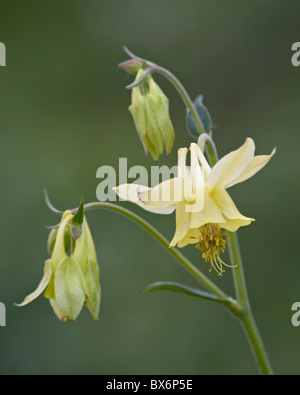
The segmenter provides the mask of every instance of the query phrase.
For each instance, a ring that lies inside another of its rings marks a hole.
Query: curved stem
[[[248,336],[249,341],[261,371],[264,374],[272,374],[272,370],[262,341],[253,317],[246,288],[246,284],[244,276],[241,256],[236,233],[231,233],[231,237],[228,241],[230,252],[231,265],[236,267],[233,271],[233,275],[238,305],[236,312],[237,317],[240,319]],[[177,90],[190,112],[199,133],[200,139],[205,132],[201,121],[195,108],[193,103],[185,89],[176,77],[169,71],[159,66],[155,65],[151,69],[158,72],[166,77],[173,85]],[[207,138],[203,138],[204,144],[208,158],[212,167],[218,162],[218,156],[216,148],[212,141],[211,136],[207,135]]]
[[[168,79],[176,89],[184,102],[186,106],[189,110],[197,128],[200,134],[205,132],[202,122],[198,114],[188,93],[184,87],[177,78],[177,77],[168,70],[162,67],[155,64],[156,65],[152,65],[151,70],[153,72],[157,72],[159,73]]]
[[[191,263],[188,259],[175,248],[169,248],[169,241],[159,232],[151,225],[143,219],[134,213],[124,208],[111,203],[98,202],[89,203],[83,206],[85,211],[99,208],[106,209],[117,212],[124,215],[132,220],[138,224],[150,233],[171,255],[191,274],[199,281],[209,290],[213,293],[220,298],[228,300],[234,301],[229,297],[220,289],[209,279]],[[233,309],[236,303],[232,303],[232,307]],[[75,208],[72,212],[76,210]]]
[[[175,88],[181,97],[186,106],[189,110],[195,124],[197,128],[199,135],[206,134],[211,138],[205,131],[202,122],[188,93],[184,87],[175,75],[168,70],[162,67],[155,64],[150,65],[151,72],[156,72],[162,75],[169,80],[169,81]],[[208,140],[208,144],[205,144],[205,149],[209,159],[211,166],[218,160],[217,153],[214,144]]]
[[[218,160],[218,156],[217,149],[211,135],[207,133],[204,133],[199,136],[197,143],[199,146],[202,152],[207,151],[207,155],[209,160],[212,167],[216,164]]]

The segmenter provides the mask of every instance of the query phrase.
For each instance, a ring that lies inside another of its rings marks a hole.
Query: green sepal
[[[140,92],[136,92],[136,90],[133,90],[132,95],[132,102],[135,102],[129,106],[129,110],[132,115],[135,125],[137,131],[144,148],[145,152],[146,155],[148,151],[148,148],[146,138],[146,131],[145,108],[145,97],[141,95],[141,93]]]
[[[53,269],[53,265],[51,261],[50,263],[52,268],[52,272],[50,280],[48,285],[44,292],[43,296],[46,298],[51,299],[55,299],[55,292],[54,285],[55,275],[55,271]]]
[[[78,209],[71,222],[72,224],[70,230],[73,237],[76,240],[81,236],[82,232],[82,225],[84,218],[84,202],[82,197],[80,205]]]
[[[204,105],[203,102],[203,95],[198,95],[200,96],[197,96],[193,103],[197,113],[202,123],[205,132],[208,133],[212,131],[213,127],[212,119],[208,110]],[[187,109],[186,116],[186,120],[187,128],[190,134],[193,138],[198,139],[199,135],[200,135],[192,117],[189,109]]]
[[[95,260],[89,257],[88,262],[83,271],[83,283],[84,289],[88,299],[87,301],[87,305],[89,308],[94,319],[97,320],[99,315],[101,295],[101,291],[99,281],[99,269],[98,265]]]
[[[73,217],[71,223],[81,225],[83,223],[84,215],[84,203],[83,198],[82,198],[78,209],[76,213]]]
[[[72,255],[76,260],[79,264],[82,271],[83,271],[88,261],[89,257],[94,259],[95,261],[97,260],[96,255],[96,253],[92,236],[86,219],[85,217],[82,226],[82,235],[77,241],[76,239],[75,247],[74,251]]]
[[[45,261],[44,270],[44,274],[36,290],[30,294],[26,297],[25,298],[22,303],[18,304],[15,303],[15,305],[20,307],[26,305],[36,299],[44,290],[48,285],[52,275],[52,269],[51,260],[49,259]]]
[[[68,320],[68,318],[66,314],[62,311],[58,305],[58,303],[54,300],[50,298],[49,301],[52,308],[55,314],[59,320],[63,322],[67,322]]]
[[[156,114],[157,110],[157,98],[150,93],[146,95],[145,106],[145,117],[147,132],[147,139],[149,144],[148,148],[152,155],[154,160],[157,161],[160,155],[163,153],[164,147],[163,141],[159,126],[157,122]]]
[[[126,89],[133,89],[145,83],[149,79],[150,73],[150,68],[145,70],[141,69],[138,70],[137,76],[134,82],[126,86]]]
[[[82,308],[83,304],[85,300],[85,293],[83,285],[82,276],[82,272],[80,267],[76,259],[72,257],[65,257],[59,264],[56,270],[54,283],[55,295],[57,303],[60,309],[71,319],[76,320]]]
[[[163,143],[164,149],[167,154],[170,154],[173,146],[175,136],[173,126],[170,118],[169,111],[169,103],[168,99],[164,94],[157,84],[156,84],[152,78],[149,82],[149,87],[150,91],[156,102],[154,115],[155,115],[157,126],[160,132],[161,138]]]

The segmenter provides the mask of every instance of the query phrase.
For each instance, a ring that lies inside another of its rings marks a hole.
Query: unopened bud
[[[134,120],[136,128],[147,155],[148,150],[152,155],[154,160],[157,161],[160,155],[164,152],[170,155],[174,140],[174,131],[172,123],[170,119],[169,110],[168,99],[163,92],[150,75],[150,76],[143,81],[143,70],[141,70],[137,73],[136,80],[142,80],[143,82],[132,89],[132,103],[129,108]]]
[[[72,221],[74,217],[69,210],[63,214],[59,227],[51,230],[48,240],[48,249],[51,256],[45,263],[43,277],[35,291],[26,297],[22,303],[16,306],[24,306],[34,300],[43,292],[45,297],[48,298],[53,309],[58,318],[65,322],[69,319],[76,320],[83,306],[88,307],[94,319],[98,318],[101,294],[99,280],[99,271],[94,244],[87,222],[84,216],[82,222],[82,231],[80,236],[76,240],[72,239],[74,246],[71,250],[70,255],[67,254],[69,247],[68,240],[71,241],[70,230],[70,224],[73,225]]]
[[[118,67],[126,71],[127,73],[132,74],[137,74],[139,70],[143,67],[143,63],[140,60],[136,59],[130,59],[128,60],[123,62],[118,65]]]

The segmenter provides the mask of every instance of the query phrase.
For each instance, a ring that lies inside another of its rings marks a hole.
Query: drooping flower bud
[[[160,155],[164,152],[170,155],[174,140],[174,131],[172,123],[170,119],[168,99],[150,75],[146,76],[144,80],[143,79],[144,70],[139,70],[136,76],[136,81],[138,80],[142,81],[139,85],[132,88],[132,103],[129,108],[134,120],[136,128],[147,155],[148,150],[152,155],[154,160],[157,161]]]
[[[58,229],[51,230],[48,241],[48,249],[51,254],[50,258],[46,260],[44,270],[44,275],[37,289],[25,298],[23,302],[16,306],[22,306],[26,305],[35,299],[43,292],[45,297],[48,298],[53,309],[58,318],[63,321],[70,319],[76,320],[83,306],[87,306],[95,320],[97,319],[99,314],[101,294],[99,280],[99,269],[93,240],[85,216],[83,218],[81,235],[76,240],[72,240],[73,245],[69,256],[67,252],[69,248],[68,240],[70,240],[70,225],[74,215],[67,211],[63,214],[61,222]]]
[[[213,128],[214,128],[213,122],[210,114],[207,108],[203,103],[203,95],[198,95],[194,101],[193,103],[196,111],[203,126],[203,129],[206,134],[211,133]],[[187,109],[186,114],[186,118],[187,128],[190,135],[197,140],[199,138],[200,134],[200,133],[194,121],[190,111],[191,110]]]
[[[136,59],[130,59],[128,60],[123,62],[118,65],[118,67],[124,70],[128,73],[131,74],[135,74],[143,67],[143,63],[140,60]]]

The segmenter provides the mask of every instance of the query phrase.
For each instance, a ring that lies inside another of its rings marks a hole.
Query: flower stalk
[[[239,317],[243,325],[254,353],[257,363],[261,370],[262,374],[267,375],[273,374],[271,366],[263,343],[257,327],[252,313],[247,291],[241,255],[237,235],[236,233],[230,232],[229,251],[231,262],[237,264],[237,266],[233,272],[233,277],[238,303],[241,308],[241,313]]]
[[[249,300],[247,292],[240,250],[236,232],[230,232],[230,237],[228,240],[230,255],[231,265],[236,266],[233,271],[233,276],[237,298],[238,307],[235,311],[238,318],[239,318],[243,325],[247,335],[258,365],[262,374],[267,375],[273,374],[271,366],[264,346],[260,335],[252,314]],[[174,86],[180,95],[186,106],[189,110],[200,135],[201,139],[204,134],[203,126],[192,101],[184,88],[178,79],[169,71],[156,65],[153,70],[158,72],[166,77]],[[217,163],[218,159],[217,151],[215,145],[211,143],[211,135],[204,140],[204,145],[206,148],[206,153],[209,159],[211,166],[213,166]]]
[[[154,237],[161,245],[165,249],[195,278],[210,291],[215,295],[219,297],[228,301],[232,301],[232,299],[228,296],[197,268],[176,248],[169,248],[169,241],[158,231],[150,224],[139,216],[129,210],[119,206],[111,203],[101,202],[93,202],[91,203],[87,203],[84,207],[85,212],[94,209],[105,209],[117,212],[127,217],[142,227]],[[234,301],[231,305],[235,305]],[[74,209],[75,212],[78,209]]]
[[[84,205],[85,212],[95,209],[104,209],[116,212],[129,218],[147,231],[159,242],[161,246],[177,260],[182,267],[186,270],[204,286],[211,292],[219,298],[223,300],[222,304],[230,310],[233,315],[240,319],[248,336],[250,344],[252,348],[258,364],[263,375],[268,375],[272,374],[272,370],[262,341],[252,314],[248,297],[246,287],[242,263],[236,233],[230,232],[230,256],[232,264],[237,266],[233,271],[234,280],[237,297],[237,301],[226,294],[197,268],[176,248],[169,248],[169,241],[149,223],[136,214],[127,209],[111,203],[99,202],[92,202]],[[69,212],[77,212],[76,208]]]
[[[155,64],[151,67],[151,72],[155,72],[160,74],[162,75],[171,82],[171,83],[175,88],[181,97],[186,106],[189,110],[194,121],[199,132],[199,134],[205,133],[203,124],[198,114],[188,93],[184,87],[179,81],[175,75],[168,70],[162,67]]]

